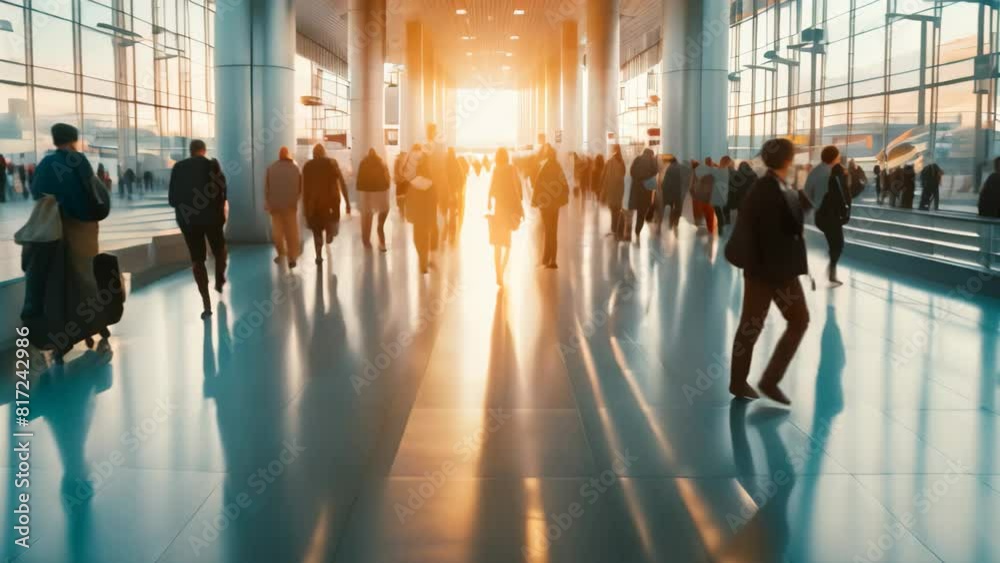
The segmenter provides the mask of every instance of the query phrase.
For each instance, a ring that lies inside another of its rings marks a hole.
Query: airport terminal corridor
[[[228,285],[205,322],[187,270],[129,294],[127,315],[112,331],[113,358],[78,351],[40,376],[33,389],[33,519],[45,523],[16,562],[477,562],[744,561],[748,562],[987,561],[1000,559],[1000,379],[1000,304],[986,297],[964,298],[943,287],[890,279],[886,272],[845,258],[842,289],[807,291],[810,327],[783,385],[793,402],[791,410],[766,401],[733,401],[727,389],[729,349],[739,312],[740,274],[721,257],[721,242],[684,223],[678,233],[643,234],[639,245],[614,242],[603,207],[576,197],[562,212],[558,270],[537,267],[538,219],[532,211],[515,236],[507,285],[500,291],[494,283],[484,212],[489,173],[470,176],[463,227],[457,243],[445,245],[429,276],[418,276],[407,225],[392,211],[388,253],[361,249],[355,215],[344,217],[329,260],[316,267],[309,247],[294,272],[273,264],[270,246],[234,246]],[[0,406],[5,428],[0,472],[10,481],[17,465],[9,437],[14,425],[13,405]],[[784,323],[774,310],[760,342],[762,351],[771,348]],[[2,488],[3,519],[10,519],[17,499]],[[826,254],[812,250],[809,262],[819,272]],[[751,380],[756,381],[766,352],[754,361]],[[4,556],[16,553],[8,539]]]

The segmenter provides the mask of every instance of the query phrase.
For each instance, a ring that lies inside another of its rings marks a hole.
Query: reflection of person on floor
[[[546,144],[543,148],[542,155],[543,159],[533,183],[532,206],[538,208],[540,212],[543,226],[543,247],[541,265],[549,269],[557,269],[557,243],[559,214],[562,207],[568,204],[569,194],[569,186],[561,166],[556,157],[556,150],[550,145]]]
[[[799,277],[808,273],[803,227],[805,210],[809,208],[809,201],[800,190],[789,187],[786,180],[795,154],[795,146],[786,139],[772,139],[764,143],[761,155],[768,170],[747,195],[740,211],[750,228],[740,236],[745,236],[742,247],[745,251],[743,311],[733,341],[730,393],[738,397],[753,399],[759,396],[747,382],[754,349],[772,302],[776,304],[788,324],[762,376],[758,389],[768,397],[786,405],[791,403],[778,386],[805,333],[809,320],[809,314]]]
[[[175,208],[175,216],[189,252],[193,273],[203,304],[202,319],[212,314],[212,308],[210,300],[208,271],[205,264],[207,257],[206,240],[215,260],[215,290],[221,292],[226,280],[227,251],[224,229],[226,220],[227,188],[226,180],[218,161],[206,158],[206,144],[197,139],[190,142],[190,157],[175,164],[171,172],[168,196],[169,204]]]
[[[750,415],[746,416],[747,402],[738,398],[732,401],[730,409],[730,430],[734,451],[734,459],[741,475],[740,484],[757,505],[755,513],[747,509],[728,515],[727,520],[735,534],[723,548],[719,560],[749,562],[783,561],[789,544],[788,508],[790,496],[796,485],[796,469],[789,462],[789,455],[779,433],[779,428],[788,412],[776,409],[759,409]],[[764,446],[767,470],[766,477],[754,477],[760,474],[756,469],[747,435],[746,424],[748,419],[758,431]]]
[[[489,208],[491,212],[489,228],[490,243],[494,246],[494,257],[496,280],[497,286],[502,286],[504,275],[510,255],[511,237],[512,232],[517,229],[523,219],[522,190],[519,178],[510,161],[508,152],[503,148],[499,148],[495,155],[496,165],[491,181],[488,197]]]
[[[299,199],[302,191],[302,179],[298,166],[293,160],[287,147],[281,147],[278,159],[267,168],[265,179],[265,207],[271,217],[272,227],[272,239],[277,252],[274,262],[279,265],[286,258],[289,268],[294,268],[300,252],[299,228],[297,215]]]

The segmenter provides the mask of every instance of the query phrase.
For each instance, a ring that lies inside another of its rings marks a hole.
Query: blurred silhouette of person
[[[713,198],[716,191],[716,181],[713,173],[715,166],[711,157],[706,157],[703,163],[692,161],[691,165],[693,169],[691,190],[693,215],[696,224],[704,221],[709,234],[717,234],[716,212],[713,206]]]
[[[732,158],[725,154],[720,160],[716,170],[713,174],[714,180],[714,185],[712,193],[712,205],[715,212],[718,227],[718,231],[720,235],[724,232],[726,226],[730,224],[730,219],[728,211],[729,200],[729,196],[731,189],[731,181],[735,167]]]
[[[834,287],[842,285],[837,275],[837,266],[845,245],[843,227],[850,221],[852,202],[848,187],[849,179],[843,166],[838,163],[832,167],[829,177],[829,186],[818,206],[815,215],[816,226],[822,231],[828,244],[829,254],[828,279]]]
[[[435,238],[437,215],[437,198],[435,187],[431,179],[430,160],[420,144],[414,144],[402,166],[405,180],[409,185],[407,199],[407,219],[413,226],[413,243],[418,256],[419,271],[425,275],[429,270],[431,253]]]
[[[685,167],[673,156],[669,156],[667,160],[667,167],[663,175],[661,191],[665,208],[670,207],[668,218],[668,227],[677,231],[682,213],[685,197],[687,192],[685,178]],[[687,182],[689,182],[690,172],[689,170]]]
[[[0,202],[6,202],[7,194],[7,162],[3,154],[0,154]]]
[[[439,138],[437,126],[434,122],[426,125],[426,142],[423,148],[423,157],[427,162],[429,177],[431,179],[436,200],[436,208],[434,220],[431,225],[432,231],[432,238],[430,252],[436,251],[442,236],[437,216],[444,210],[444,206],[450,191],[448,180],[447,161],[447,152],[444,144]]]
[[[602,191],[601,187],[603,174],[605,165],[605,160],[603,155],[599,154],[594,157],[590,167],[590,176],[591,176],[589,184],[592,192],[594,200],[600,202],[602,199]]]
[[[298,166],[291,157],[288,147],[280,147],[279,158],[267,168],[265,178],[265,207],[271,218],[272,226],[272,239],[277,252],[274,262],[279,265],[287,257],[288,268],[294,268],[300,252],[300,234],[297,215],[299,199],[302,191],[302,179]]]
[[[876,164],[873,169],[873,175],[875,182],[875,187],[876,203],[881,206],[882,203],[883,182],[884,180],[883,175],[883,171],[880,165]]]
[[[446,157],[448,185],[448,192],[442,196],[445,224],[445,238],[450,241],[455,241],[460,228],[460,222],[461,210],[464,203],[464,193],[466,181],[466,175],[453,147],[448,147]]]
[[[907,164],[902,167],[901,178],[901,192],[900,207],[906,209],[912,209],[916,186],[916,173],[913,164]]]
[[[541,265],[549,269],[557,269],[558,225],[560,209],[568,203],[569,193],[569,187],[561,166],[558,162],[554,148],[546,144],[542,151],[543,158],[537,175],[533,183],[534,187],[532,194],[532,206],[538,208],[540,212],[543,226],[543,248]]]
[[[393,167],[393,179],[396,186],[396,201],[398,210],[401,217],[406,217],[405,209],[406,197],[409,185],[403,173],[403,167],[408,154],[406,150],[401,150],[397,155]]]
[[[741,208],[741,219],[751,228],[730,240],[730,244],[739,244],[743,251],[744,292],[741,316],[733,342],[730,391],[735,396],[748,399],[760,397],[747,382],[754,348],[773,301],[787,321],[787,325],[763,374],[758,388],[769,398],[786,405],[791,403],[778,386],[804,335],[809,322],[809,312],[798,276],[808,274],[808,268],[804,238],[804,215],[810,206],[809,199],[799,190],[788,186],[787,179],[795,154],[795,146],[787,139],[771,139],[763,144],[761,156],[768,170],[747,195]]]
[[[145,170],[142,175],[144,187],[144,191],[152,191],[154,182],[154,177],[152,172],[148,170]]]
[[[611,235],[620,240],[625,239],[622,230],[622,211],[624,195],[624,189],[625,165],[620,145],[616,144],[612,148],[612,154],[604,165],[601,187],[604,203],[608,207],[611,219]]]
[[[136,181],[136,175],[132,168],[127,168],[125,172],[121,181],[124,183],[125,191],[128,199],[132,199],[133,189],[134,185]]]
[[[226,179],[218,162],[206,157],[206,144],[201,140],[191,140],[189,148],[190,157],[175,164],[171,171],[168,198],[169,203],[175,210],[175,217],[184,238],[192,264],[192,270],[203,304],[202,319],[210,316],[212,312],[209,290],[209,279],[205,262],[207,258],[206,241],[215,261],[215,290],[221,292],[226,281],[227,251],[224,227],[226,221],[227,189]]]
[[[518,228],[523,218],[522,189],[517,173],[510,163],[509,155],[506,149],[501,148],[496,151],[495,159],[496,163],[489,190],[488,201],[491,213],[489,230],[490,242],[494,247],[494,261],[497,286],[503,286],[504,273],[510,256],[511,233]]]
[[[994,170],[989,176],[985,182],[979,196],[978,205],[978,212],[981,217],[1000,218],[1000,156],[993,160],[994,166]]]
[[[814,206],[818,207],[823,200],[829,187],[830,181],[830,177],[833,167],[840,164],[841,160],[840,151],[836,146],[828,145],[821,150],[821,163],[813,168],[809,173],[807,177],[804,192]]]
[[[936,162],[932,162],[923,167],[920,174],[922,189],[919,208],[922,210],[930,210],[932,205],[935,211],[939,210],[940,190],[940,186],[944,173],[943,169]]]
[[[868,179],[863,169],[858,165],[854,159],[849,159],[846,171],[848,180],[848,192],[852,199],[857,197],[864,192],[867,187]]]
[[[630,166],[630,184],[628,210],[631,218],[634,214],[636,242],[639,243],[639,236],[645,223],[647,214],[652,203],[656,185],[657,165],[652,149],[646,148],[643,153],[634,159]],[[624,233],[625,240],[631,240],[631,233]]]
[[[326,244],[330,244],[339,231],[341,195],[345,204],[345,211],[349,216],[351,208],[345,180],[336,160],[328,157],[323,143],[317,143],[313,148],[313,158],[304,165],[302,172],[302,187],[303,209],[307,227],[312,231],[315,253],[315,264],[323,263],[323,249]]]
[[[389,193],[391,182],[389,172],[385,163],[372,147],[370,149],[359,165],[357,179],[357,186],[362,223],[361,241],[366,249],[371,248],[370,236],[373,218],[378,215],[377,232],[379,240],[379,251],[387,252],[384,229],[385,222],[388,216],[390,206]]]

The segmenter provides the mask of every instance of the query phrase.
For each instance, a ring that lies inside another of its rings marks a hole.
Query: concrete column
[[[588,76],[588,99],[586,103],[588,124],[588,136],[586,140],[588,151],[597,154],[607,154],[608,142],[608,133],[613,133],[617,143],[618,129],[619,81],[620,62],[619,57],[619,34],[620,0],[587,0],[587,54]],[[692,2],[696,0],[680,0],[686,2]]]
[[[425,125],[435,121],[435,102],[434,100],[436,87],[435,82],[436,78],[435,74],[436,68],[434,62],[434,50],[427,33],[423,35],[423,86],[424,90],[423,99],[423,113]],[[425,135],[422,133],[420,137],[423,139]]]
[[[577,21],[566,21],[562,23],[560,56],[562,79],[561,96],[562,147],[568,151],[580,151],[579,140],[579,122],[581,118],[579,108],[579,96],[577,87],[578,79],[578,47],[579,43]]]
[[[561,145],[557,141],[558,137],[557,133],[562,129],[561,120],[562,111],[560,102],[561,96],[561,73],[559,44],[554,42],[548,46],[545,61],[546,107],[546,120],[545,129],[547,141],[558,149]]]
[[[372,147],[384,158],[384,78],[386,9],[384,0],[350,0],[348,14],[348,65],[351,87],[350,91],[351,133],[351,155],[353,170],[357,172],[360,162]]]
[[[294,87],[295,19],[294,0],[244,0],[217,12],[215,23],[215,65],[216,113],[217,156],[227,176],[230,211],[226,229],[229,240],[236,242],[267,242],[270,237],[270,222],[264,210],[264,176],[266,168],[277,158],[280,146],[295,147],[295,106]]]
[[[663,5],[662,32],[663,62],[661,116],[661,144],[663,153],[672,153],[682,159],[701,159],[710,155],[716,160],[727,152],[728,47],[730,6],[728,0],[705,0],[701,2],[686,0],[664,0]]]
[[[449,76],[444,80],[443,101],[443,120],[445,124],[446,141],[449,146],[457,146],[457,122],[458,118],[457,109],[457,94],[453,77]]]
[[[406,46],[402,90],[403,116],[401,122],[401,150],[408,151],[413,144],[422,141],[425,134],[423,115],[423,97],[424,93],[423,80],[423,28],[421,23],[417,21],[407,21],[406,26]]]

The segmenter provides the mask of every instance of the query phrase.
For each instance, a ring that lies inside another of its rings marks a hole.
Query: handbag
[[[656,177],[652,176],[642,181],[642,186],[645,190],[650,191],[656,191],[657,186]]]
[[[14,235],[15,244],[23,245],[32,243],[53,242],[63,238],[62,221],[59,204],[54,196],[48,194],[36,201],[28,221]]]

